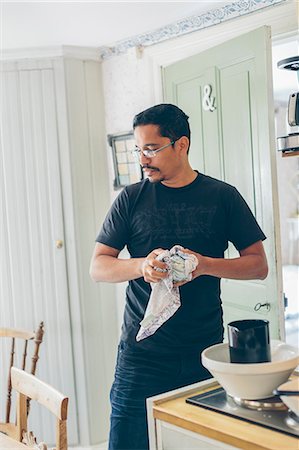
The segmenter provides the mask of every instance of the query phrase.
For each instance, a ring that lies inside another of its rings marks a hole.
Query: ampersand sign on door
[[[215,99],[216,98],[211,95],[212,91],[212,89],[211,85],[207,84],[208,85],[205,85],[203,89],[202,106],[205,111],[209,111],[213,112],[216,108],[214,105]]]

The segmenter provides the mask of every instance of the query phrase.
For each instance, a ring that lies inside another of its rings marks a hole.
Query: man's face
[[[180,162],[174,145],[174,146],[170,145],[156,154],[155,156],[151,158],[147,157],[141,153],[140,156],[140,164],[144,172],[144,176],[148,178],[150,182],[157,182],[166,181],[172,178],[176,173],[180,166]],[[147,149],[156,150],[170,143],[171,139],[167,137],[162,137],[159,132],[159,127],[156,125],[147,125],[137,126],[134,131],[136,145],[141,149]]]

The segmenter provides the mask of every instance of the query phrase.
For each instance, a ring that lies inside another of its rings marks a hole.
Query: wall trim
[[[0,60],[38,59],[41,58],[55,58],[60,57],[77,59],[84,60],[88,60],[101,61],[99,53],[99,48],[95,47],[84,47],[65,45],[60,46],[40,47],[29,48],[9,49],[1,49]]]
[[[237,0],[222,7],[211,10],[199,15],[195,15],[178,21],[150,32],[137,35],[128,39],[122,40],[118,42],[113,46],[102,46],[99,50],[101,59],[103,60],[126,53],[130,48],[135,47],[139,48],[146,47],[200,30],[211,27],[235,18],[272,6],[286,2],[288,0]]]

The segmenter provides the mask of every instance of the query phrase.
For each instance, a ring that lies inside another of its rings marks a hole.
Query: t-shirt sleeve
[[[123,189],[113,203],[107,215],[96,239],[97,242],[104,244],[117,249],[122,250],[127,243],[129,235],[129,230],[128,223],[129,217],[128,213],[129,209],[129,198],[126,189]]]
[[[228,240],[234,244],[238,251],[242,250],[260,240],[265,240],[266,237],[256,220],[251,210],[245,200],[241,195],[236,188],[233,188],[231,195],[228,222]]]

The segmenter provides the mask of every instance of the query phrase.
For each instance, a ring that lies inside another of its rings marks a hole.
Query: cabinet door
[[[68,290],[64,241],[63,208],[62,202],[54,79],[52,68],[45,63],[40,68],[32,69],[21,68],[18,63],[3,65],[4,70],[1,75],[3,84],[2,115],[2,134],[3,144],[0,161],[0,180],[3,210],[0,220],[1,248],[0,316],[1,326],[35,329],[42,319],[45,325],[44,341],[40,349],[40,358],[37,368],[37,375],[70,397],[68,428],[69,444],[78,443],[73,363]],[[48,442],[54,442],[53,436],[48,433],[53,429],[50,416],[45,412],[31,408],[32,421],[39,424],[36,434]],[[0,380],[4,379],[3,371],[6,367],[0,366]]]
[[[156,420],[157,450],[183,450],[181,449],[190,450],[238,450],[237,447],[231,446],[215,439],[212,439],[205,436],[168,423],[160,420]]]
[[[222,280],[222,296],[225,324],[231,320],[258,317],[270,320],[271,338],[284,337],[280,250],[279,243],[278,216],[274,130],[274,113],[272,93],[271,40],[269,27],[262,27],[204,52],[169,66],[163,70],[164,92],[165,101],[177,104],[190,116],[191,127],[191,139],[190,160],[193,167],[236,186],[248,203],[267,237],[264,243],[269,263],[269,275],[265,281],[254,280],[248,281]],[[235,249],[230,245],[226,257],[234,257],[238,255]],[[208,104],[213,107],[207,109]]]

